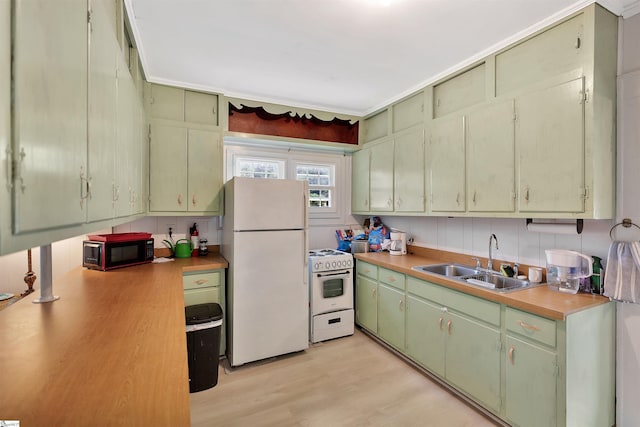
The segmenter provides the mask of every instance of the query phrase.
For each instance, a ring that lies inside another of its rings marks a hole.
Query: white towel
[[[625,302],[640,303],[640,243],[636,242],[622,242],[614,241],[611,245],[609,249],[604,285],[604,295],[616,300]]]

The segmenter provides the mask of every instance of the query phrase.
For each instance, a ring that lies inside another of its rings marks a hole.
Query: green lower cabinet
[[[376,334],[378,330],[378,307],[377,300],[378,286],[377,282],[369,278],[359,275],[358,274],[356,281],[356,322],[361,326]]]
[[[356,288],[356,317],[359,324],[424,368],[513,426],[529,427],[609,426],[615,424],[615,303],[602,304],[568,315],[564,321],[551,319],[461,292],[389,269],[358,261]]]
[[[408,356],[432,372],[444,377],[445,369],[445,339],[446,337],[441,328],[444,321],[442,307],[421,299],[408,295],[407,299],[406,322],[406,347]]]
[[[505,371],[506,381],[505,404],[505,416],[513,425],[523,427],[551,427],[556,426],[557,396],[556,388],[557,378],[557,357],[556,353],[513,337],[508,335],[506,341],[506,358]]]
[[[399,350],[404,351],[405,347],[405,293],[394,288],[379,284],[378,289],[378,334],[383,340]]]
[[[446,319],[446,354],[445,377],[449,382],[468,394],[488,408],[497,412],[500,408],[500,369],[501,361],[500,344],[501,334],[499,329],[494,329],[471,319],[449,312]]]

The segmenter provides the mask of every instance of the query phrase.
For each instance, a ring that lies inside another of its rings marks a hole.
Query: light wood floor
[[[414,426],[479,427],[496,425],[364,334],[356,329],[355,335],[312,345],[308,350],[292,355],[246,365],[234,369],[230,372],[221,367],[217,386],[211,389],[190,394],[192,426],[320,426],[325,427],[350,426]]]

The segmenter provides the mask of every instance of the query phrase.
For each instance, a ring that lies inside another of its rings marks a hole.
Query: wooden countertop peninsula
[[[595,306],[609,302],[608,298],[602,296],[580,293],[574,295],[561,293],[550,290],[546,285],[538,286],[532,288],[504,293],[500,293],[464,283],[441,276],[412,270],[414,266],[452,262],[473,266],[475,263],[470,256],[423,248],[415,248],[411,254],[400,256],[392,256],[388,252],[366,253],[355,254],[356,259],[361,260],[400,272],[417,278],[435,283],[473,295],[556,320],[564,320],[570,314]],[[496,260],[493,265],[500,265],[500,261]],[[481,263],[486,266],[486,258]],[[525,266],[523,271],[527,272]]]
[[[32,304],[38,293],[25,297],[0,313],[0,419],[20,421],[23,426],[92,426],[121,425],[150,426],[190,426],[189,392],[182,278],[182,272],[226,268],[229,264],[215,252],[206,257],[179,259],[173,262],[136,266],[105,272],[76,268],[53,283],[53,292],[61,298],[53,303]]]

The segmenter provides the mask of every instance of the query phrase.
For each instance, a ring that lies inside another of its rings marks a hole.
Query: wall
[[[575,235],[548,234],[527,231],[525,219],[452,218],[446,217],[381,217],[386,226],[406,231],[409,238],[413,238],[416,245],[488,258],[489,235],[495,234],[498,240],[499,249],[492,252],[495,259],[545,267],[545,249],[567,249],[598,256],[606,260],[608,248],[610,244],[609,231],[614,222],[610,220],[585,220],[583,234]]]
[[[622,54],[619,67],[618,154],[618,197],[617,218],[630,217],[636,224],[640,224],[640,167],[640,120],[640,47],[640,13],[623,21],[620,33]],[[617,426],[627,427],[640,425],[640,395],[637,391],[637,386],[640,381],[640,305],[619,303],[617,307],[617,414]],[[634,241],[639,239],[636,231]]]
[[[54,293],[57,286],[64,286],[64,283],[58,279],[72,269],[82,265],[82,241],[86,239],[86,235],[82,235],[52,243],[52,249],[53,267],[52,276]],[[22,251],[0,257],[0,293],[8,293],[19,294],[25,291],[27,287],[23,280],[26,273],[28,272],[27,251]],[[41,274],[40,271],[40,252],[38,247],[32,249],[32,270],[38,278],[34,284],[35,294],[38,295]],[[95,234],[110,233],[110,229],[96,231]]]

